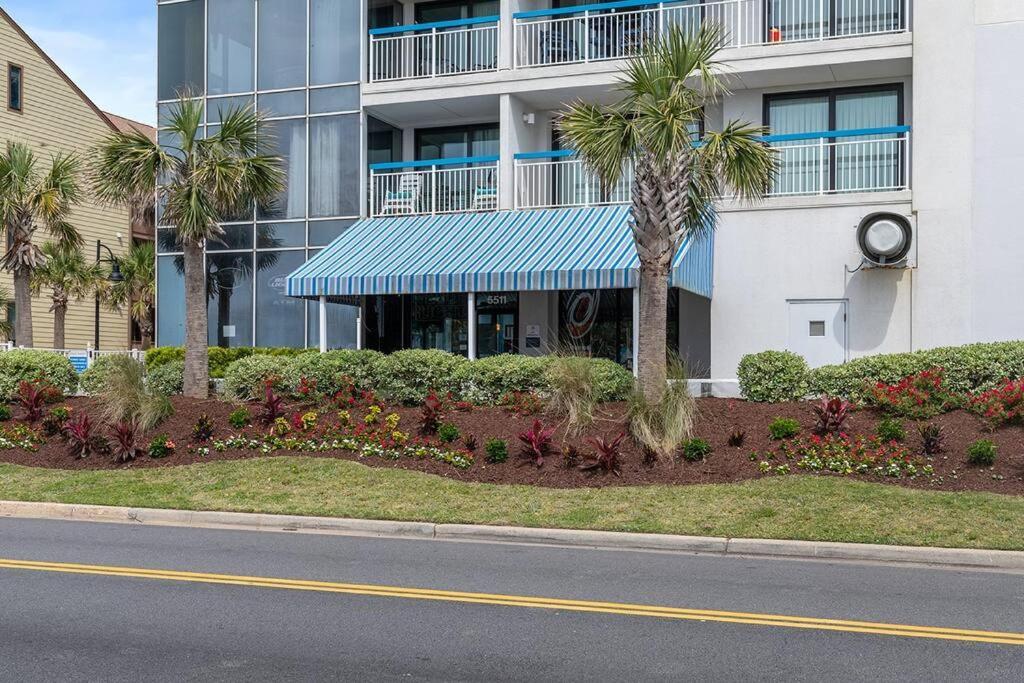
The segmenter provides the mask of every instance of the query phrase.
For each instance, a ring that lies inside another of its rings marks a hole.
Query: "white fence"
[[[451,168],[440,165],[425,168],[409,167],[404,169],[386,170],[370,169],[370,215],[374,217],[398,215],[431,214],[498,210],[499,168],[496,161]]]
[[[906,31],[909,0],[725,0],[703,3],[693,0],[680,0],[634,9],[591,9],[573,13],[570,7],[564,10],[525,12],[514,20],[516,67],[543,66],[624,58],[638,53],[660,33],[675,25],[685,32],[695,32],[704,24],[715,24],[723,29],[726,47],[741,47],[774,43],[815,40]]]
[[[779,151],[779,169],[769,192],[769,196],[816,195],[851,192],[891,191],[906,189],[909,185],[909,133],[900,133],[882,139],[822,138],[817,140],[772,143]],[[596,177],[579,158],[573,156],[515,159],[516,209],[588,206],[629,202],[633,179],[632,166],[625,168],[621,181],[611,188],[602,188]]]
[[[460,27],[447,30],[430,29],[422,32],[369,35],[369,81],[374,82],[435,77],[474,72],[497,71],[498,62],[498,24],[494,23],[489,25]]]
[[[126,355],[143,363],[145,359],[145,352],[137,349],[125,350],[96,350],[88,347],[84,349],[54,349],[35,347],[31,350],[43,351],[63,355],[69,359],[77,372],[81,373],[95,362],[101,356]],[[0,346],[0,353],[15,350],[26,350],[26,347],[19,347],[10,342],[2,342]]]

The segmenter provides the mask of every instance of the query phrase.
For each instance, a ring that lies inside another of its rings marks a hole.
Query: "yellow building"
[[[88,160],[94,147],[107,135],[126,123],[102,112],[4,11],[0,8],[0,68],[4,72],[0,82],[0,146],[11,140],[27,144],[45,165],[55,153],[75,153],[84,161]],[[127,208],[103,206],[86,191],[84,200],[74,211],[70,222],[82,233],[85,244],[83,250],[87,258],[95,258],[98,240],[117,257],[125,253],[134,239],[146,238],[146,229],[133,223]],[[83,349],[95,341],[96,313],[94,300],[71,303],[67,314],[65,347]],[[99,349],[125,349],[132,343],[130,318],[101,306],[99,316]],[[38,348],[51,347],[53,339],[53,315],[49,310],[49,293],[45,291],[32,303],[34,345]],[[13,285],[10,273],[0,271],[0,284],[13,299]],[[41,245],[49,236],[41,230],[35,240]],[[15,314],[12,303],[7,312],[8,317]],[[83,189],[87,189],[87,179],[82,177]]]

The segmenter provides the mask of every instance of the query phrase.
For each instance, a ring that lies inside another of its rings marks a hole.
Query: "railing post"
[[[590,62],[590,23],[589,19],[590,15],[589,10],[584,12],[584,29],[583,33],[584,49],[584,62]]]
[[[376,173],[375,169],[370,169],[369,176],[368,216],[372,217],[376,216],[377,210],[375,202],[375,195]]]
[[[370,35],[368,42],[369,51],[368,60],[368,72],[367,76],[370,83],[375,82],[374,65],[375,39],[374,35]]]
[[[825,38],[826,17],[825,16],[825,0],[819,0],[819,40],[824,40]]]
[[[437,32],[436,28],[432,28],[430,41],[431,49],[431,77],[436,77],[437,73],[438,52],[437,47]]]
[[[735,47],[741,47],[745,45],[742,32],[743,24],[742,18],[743,16],[743,11],[742,0],[736,0],[733,5],[736,11],[736,19],[735,23],[736,27],[735,32]],[[764,21],[768,21],[766,16]]]
[[[664,7],[663,3],[659,3],[657,7],[657,18],[656,22],[657,32],[657,36],[661,36],[664,30]]]
[[[431,214],[437,214],[437,196],[438,176],[437,165],[432,166],[430,171],[431,197]]]
[[[825,138],[821,137],[819,140],[819,194],[826,194],[826,170],[829,164],[828,153],[825,143]]]

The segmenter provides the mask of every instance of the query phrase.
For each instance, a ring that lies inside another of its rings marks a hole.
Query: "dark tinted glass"
[[[180,90],[189,89],[195,94],[201,94],[204,81],[203,65],[204,53],[204,3],[200,0],[191,0],[187,2],[159,5],[158,12],[158,97],[162,101],[175,98]]]
[[[256,312],[257,328],[256,343],[261,346],[279,346],[300,347],[304,346],[304,300],[286,296],[286,277],[304,262],[304,251],[295,251],[259,252],[256,257],[257,264],[256,295],[257,308]]]
[[[252,281],[253,269],[253,257],[251,252],[243,254],[211,254],[207,256],[208,319],[209,330],[208,341],[211,346],[234,347],[253,345],[252,333],[253,295]]]

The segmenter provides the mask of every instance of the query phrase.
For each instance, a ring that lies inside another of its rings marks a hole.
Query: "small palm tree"
[[[249,107],[233,109],[227,113],[217,133],[206,138],[202,137],[203,104],[184,91],[172,109],[166,131],[177,140],[177,146],[161,147],[141,132],[113,133],[101,145],[93,172],[93,181],[98,196],[105,201],[143,207],[157,199],[166,205],[161,223],[174,226],[183,251],[186,314],[184,395],[197,398],[208,398],[208,355],[207,278],[204,255],[206,240],[221,238],[223,231],[219,224],[227,217],[249,211],[253,204],[270,205],[284,188],[285,176],[279,158],[259,153],[257,143],[266,144],[269,138],[262,116]]]
[[[103,268],[97,263],[87,261],[78,248],[69,248],[53,242],[46,242],[40,250],[45,260],[33,271],[30,281],[30,288],[33,296],[39,296],[44,289],[50,290],[51,305],[49,310],[54,314],[53,339],[53,349],[65,349],[65,323],[68,306],[71,302],[77,302],[100,291],[105,283],[105,273]]]
[[[744,199],[759,199],[765,194],[776,167],[775,153],[759,140],[763,128],[733,120],[720,132],[709,133],[696,144],[691,131],[702,121],[704,107],[728,92],[716,56],[725,43],[720,28],[707,24],[698,31],[686,33],[676,27],[665,33],[641,54],[629,60],[620,81],[621,100],[609,106],[575,103],[558,117],[558,126],[563,138],[598,176],[603,187],[615,187],[628,163],[634,164],[631,225],[640,262],[639,386],[646,400],[656,404],[664,394],[667,380],[667,303],[669,274],[673,258],[687,236],[700,237],[716,229],[715,200],[726,193]]]
[[[123,280],[112,284],[107,294],[107,303],[116,311],[128,310],[133,320],[138,324],[142,338],[143,348],[148,348],[152,344],[153,328],[152,314],[156,292],[156,259],[155,248],[152,242],[145,241],[131,245],[126,255],[117,260]]]
[[[31,278],[34,270],[45,262],[45,256],[33,241],[36,231],[44,227],[61,247],[78,249],[82,244],[81,236],[68,220],[70,213],[81,197],[78,179],[81,164],[74,155],[57,155],[52,157],[48,168],[40,168],[34,153],[25,144],[9,142],[0,154],[0,224],[6,232],[8,247],[2,259],[2,267],[13,275],[16,317],[15,326],[15,337],[20,345],[33,347],[31,299]]]

